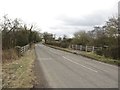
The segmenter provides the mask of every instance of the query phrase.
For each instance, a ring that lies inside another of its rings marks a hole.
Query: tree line
[[[120,59],[119,50],[120,52],[119,40],[120,42],[120,35],[118,31],[118,27],[119,21],[118,23],[118,18],[114,17],[111,18],[107,21],[106,21],[105,25],[101,26],[95,26],[93,30],[88,31],[84,30],[80,30],[80,31],[74,33],[74,37],[70,38],[68,38],[65,34],[62,38],[60,37],[57,39],[56,39],[54,34],[46,32],[45,32],[41,35],[44,37],[41,37],[39,32],[34,30],[34,26],[32,25],[28,27],[24,22],[18,19],[13,19],[15,20],[10,19],[5,15],[0,23],[0,30],[2,33],[2,49],[4,50],[13,48],[16,46],[25,46],[25,45],[34,43],[39,42],[44,38],[45,44],[47,44],[54,45],[59,47],[66,48],[70,47],[72,45],[80,45],[84,46],[88,45],[89,46],[102,47],[102,50],[97,50],[95,53],[99,55],[103,55],[103,56],[112,58],[116,59]]]
[[[45,40],[45,43],[48,44],[57,46],[65,48],[67,48],[71,45],[73,44],[76,45],[80,45],[87,46],[85,45],[91,46],[102,47],[102,50],[97,50],[95,53],[99,55],[104,55],[102,56],[109,57],[115,59],[120,59],[120,56],[118,51],[120,50],[119,42],[120,38],[120,34],[118,32],[118,18],[114,17],[111,18],[107,21],[106,21],[105,25],[101,26],[95,26],[93,30],[88,31],[84,30],[80,30],[80,31],[74,33],[74,37],[72,38],[67,38],[64,34],[64,37],[62,38],[60,37],[56,40],[54,39],[53,34],[48,33],[44,33],[43,35]]]
[[[17,18],[13,20],[8,18],[8,17],[6,14],[3,18],[3,19],[0,23],[0,30],[2,33],[2,49],[4,50],[14,48],[16,46],[26,46],[24,45],[35,43],[41,41],[41,38],[38,31],[36,31],[33,29],[34,27],[32,24],[28,29],[28,27],[25,23],[24,24],[22,20],[17,19]]]

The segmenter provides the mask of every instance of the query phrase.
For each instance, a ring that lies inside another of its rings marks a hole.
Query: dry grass
[[[6,63],[4,63],[2,68],[3,72],[2,78],[3,76],[3,83],[2,81],[3,85],[3,88],[32,88],[33,86],[34,75],[32,70],[34,61],[35,59],[35,54],[33,48],[32,50],[28,50],[25,54],[24,56],[19,59],[12,62]]]
[[[4,63],[8,62],[12,62],[14,60],[18,59],[18,56],[15,50],[14,49],[11,49],[7,50],[3,50],[2,53],[2,62]]]

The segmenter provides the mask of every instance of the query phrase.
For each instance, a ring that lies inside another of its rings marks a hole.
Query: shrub
[[[103,55],[103,51],[101,50],[96,50],[95,54],[96,53],[98,55]]]

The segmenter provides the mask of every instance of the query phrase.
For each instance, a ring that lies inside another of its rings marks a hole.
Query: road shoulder
[[[41,66],[36,53],[38,52],[35,51],[36,58],[34,64],[34,68],[33,69],[35,77],[35,80],[33,88],[48,88],[49,86],[44,74],[43,70]]]

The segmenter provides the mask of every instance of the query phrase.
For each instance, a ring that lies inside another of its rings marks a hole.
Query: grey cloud
[[[69,26],[63,25],[61,26],[57,26],[51,27],[49,28],[51,32],[51,33],[55,33],[57,36],[61,36],[65,34],[65,35],[70,36],[71,36],[76,32],[82,30],[92,30],[94,28],[82,26]]]
[[[76,31],[83,30],[92,30],[95,25],[103,25],[104,23],[109,17],[111,15],[109,11],[108,12],[106,11],[99,11],[95,12],[91,14],[85,16],[73,17],[68,17],[63,15],[57,18],[58,21],[59,19],[62,23],[60,25],[56,26],[50,27],[51,31],[57,34],[58,35],[64,35],[62,34],[70,35],[74,34]]]
[[[118,15],[120,18],[120,2],[119,0],[118,7]]]
[[[93,14],[87,15],[83,17],[84,16],[80,17],[82,16],[78,17],[73,17],[75,18],[71,17],[72,18],[64,16],[59,18],[58,19],[62,21],[63,21],[64,26],[65,25],[76,26],[92,26],[99,25],[103,24],[108,17],[109,16],[109,12],[103,11],[99,11],[95,12]]]

